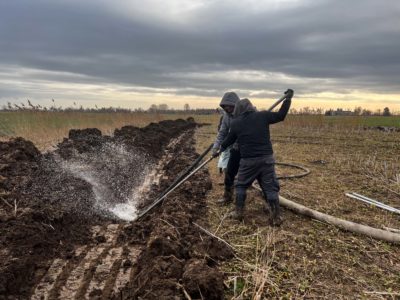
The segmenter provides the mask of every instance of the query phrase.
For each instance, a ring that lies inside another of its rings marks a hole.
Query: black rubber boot
[[[233,219],[239,221],[243,221],[244,217],[244,207],[241,207],[236,205],[234,210],[233,211],[229,213],[228,217],[231,219]]]
[[[263,206],[263,212],[268,215],[271,215],[271,209],[269,204],[267,203],[269,202],[264,201]]]
[[[225,188],[224,194],[222,198],[217,200],[217,204],[222,206],[227,205],[228,205],[233,202],[233,189],[232,187],[230,188]]]
[[[244,217],[244,209],[246,197],[246,194],[238,193],[236,195],[236,201],[235,210],[233,211],[229,214],[229,218],[234,219],[239,221],[243,221]]]
[[[274,226],[279,226],[283,223],[283,219],[281,215],[280,204],[279,206],[279,201],[278,199],[274,201],[272,201],[270,202],[271,210],[271,225]]]
[[[261,192],[262,196],[264,197],[263,208],[263,212],[268,215],[271,215],[271,210],[269,202],[268,204],[268,199],[265,193]]]

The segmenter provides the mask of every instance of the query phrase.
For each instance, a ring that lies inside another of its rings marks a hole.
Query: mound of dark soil
[[[127,242],[134,244],[147,240],[146,246],[137,262],[133,282],[120,294],[114,298],[135,299],[186,299],[185,293],[194,299],[223,299],[223,274],[217,269],[218,261],[230,258],[234,255],[226,245],[206,235],[193,225],[192,222],[205,223],[207,211],[205,195],[211,188],[211,183],[207,169],[202,169],[180,187],[159,207],[140,220],[126,227],[120,238],[121,243]],[[164,171],[167,177],[172,179],[197,158],[192,142],[187,142],[180,147],[175,160],[166,165]],[[164,190],[172,180],[166,180],[160,183],[160,191]]]
[[[53,153],[41,154],[31,142],[19,138],[6,142],[0,142],[0,266],[0,296],[27,297],[37,275],[41,269],[45,270],[48,266],[47,261],[55,257],[69,257],[75,246],[92,242],[90,226],[116,221],[101,208],[93,209],[97,199],[96,193],[102,193],[115,202],[124,201],[127,194],[138,181],[134,180],[146,166],[142,164],[145,152],[146,162],[156,161],[171,138],[176,137],[184,131],[195,127],[195,123],[182,120],[166,121],[140,128],[129,126],[116,130],[113,137],[103,136],[98,129],[71,130],[68,138],[58,145],[58,149]],[[102,185],[107,186],[105,190],[95,190],[89,180],[93,174],[101,174]],[[143,236],[150,235],[145,228]]]

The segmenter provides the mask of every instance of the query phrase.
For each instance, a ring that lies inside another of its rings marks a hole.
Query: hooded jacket
[[[243,114],[250,112],[255,112],[256,110],[256,109],[252,104],[249,99],[245,98],[243,99],[242,99],[238,102],[236,104],[233,114],[233,118],[236,118]]]
[[[285,100],[278,112],[263,111],[257,112],[254,107],[248,99],[244,99],[239,101],[236,105],[234,113],[235,117],[231,125],[231,128],[227,137],[221,144],[221,152],[223,151],[237,140],[242,158],[251,158],[267,156],[273,154],[272,143],[271,145],[270,136],[269,125],[279,122],[284,120],[292,103],[290,99]]]
[[[230,128],[233,116],[232,114],[229,114],[224,111],[221,123],[213,148],[215,149],[219,149],[222,142],[228,135]],[[240,99],[236,93],[232,92],[226,92],[222,98],[220,104],[220,106],[226,105],[235,106],[236,104]]]

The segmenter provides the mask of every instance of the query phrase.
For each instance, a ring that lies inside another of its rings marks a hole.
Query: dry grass
[[[236,248],[237,257],[221,265],[226,274],[227,299],[300,299],[304,298],[343,299],[398,299],[400,291],[400,247],[343,231],[328,225],[284,211],[285,223],[278,229],[269,226],[266,215],[262,211],[262,200],[255,191],[250,191],[247,203],[245,222],[237,223],[224,217],[232,207],[217,207],[214,202],[223,193],[222,180],[213,161],[209,166],[214,188],[208,194],[210,230],[227,241]],[[353,191],[361,193],[396,207],[400,207],[400,133],[387,133],[361,130],[359,120],[346,119],[346,124],[326,121],[323,117],[288,117],[284,123],[273,127],[272,136],[277,160],[302,164],[313,171],[310,175],[304,178],[281,182],[283,196],[320,211],[350,220],[377,227],[400,228],[400,218],[391,213],[365,205],[345,196],[344,192]],[[116,128],[126,125],[143,126],[151,122],[188,116],[145,114],[38,113],[28,114],[18,114],[7,120],[4,115],[0,115],[0,131],[7,133],[2,138],[7,139],[11,136],[22,136],[33,141],[42,150],[47,149],[67,135],[69,128],[99,127],[105,134],[109,134]],[[215,138],[218,115],[194,117],[200,122],[210,122],[213,126],[204,126],[197,131],[197,147],[199,152],[205,149]],[[290,173],[294,170],[280,168],[278,173]]]
[[[166,115],[154,113],[155,114],[137,112],[133,113],[106,113],[84,112],[60,112],[26,111],[0,112],[0,140],[6,140],[12,137],[20,136],[33,142],[41,150],[45,150],[50,149],[64,138],[68,136],[69,129],[78,129],[94,127],[100,129],[105,134],[110,135],[117,128],[127,125],[132,125],[142,127],[152,122],[158,122],[162,120],[169,119],[186,118],[190,115],[176,115],[170,114]],[[201,123],[205,116],[198,116],[195,119]]]
[[[209,168],[214,183],[213,190],[208,194],[210,229],[236,247],[238,258],[222,264],[227,276],[228,291],[225,297],[233,299],[300,299],[304,298],[343,299],[395,299],[400,291],[400,246],[342,231],[332,226],[284,211],[285,223],[278,230],[269,226],[266,215],[262,211],[262,200],[256,191],[249,191],[245,221],[240,224],[223,217],[232,207],[217,207],[214,201],[222,196],[223,186],[218,184],[222,179],[217,170],[216,163],[212,162]],[[400,152],[400,134],[361,130],[359,126],[334,126],[313,119],[308,123],[306,118],[300,120],[289,119],[287,123],[274,126],[271,133],[277,160],[302,164],[313,171],[305,178],[281,181],[281,192],[283,196],[310,207],[335,216],[380,228],[385,227],[400,228],[400,218],[392,213],[368,206],[346,197],[344,192],[355,191],[400,208],[400,162],[398,156]],[[215,138],[216,126],[202,127],[197,133],[198,149],[203,149]],[[286,175],[297,171],[287,168],[279,168],[278,173]]]

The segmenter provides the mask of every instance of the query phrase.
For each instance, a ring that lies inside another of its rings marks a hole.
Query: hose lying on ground
[[[344,230],[365,235],[369,236],[376,239],[394,243],[400,243],[400,234],[395,233],[356,223],[342,219],[326,214],[320,212],[299,204],[280,196],[280,205],[298,214],[307,216],[328,224],[334,225]],[[261,188],[253,183],[253,187],[261,192]],[[287,177],[285,176],[281,178],[295,178],[293,177]],[[284,164],[287,165],[292,165],[290,164]]]
[[[308,175],[309,173],[310,175],[310,170],[300,165],[290,163],[286,163],[276,162],[275,165],[278,165],[292,167],[303,170],[304,172],[299,174],[282,176],[279,176],[276,178],[281,179],[285,179],[300,178]]]

